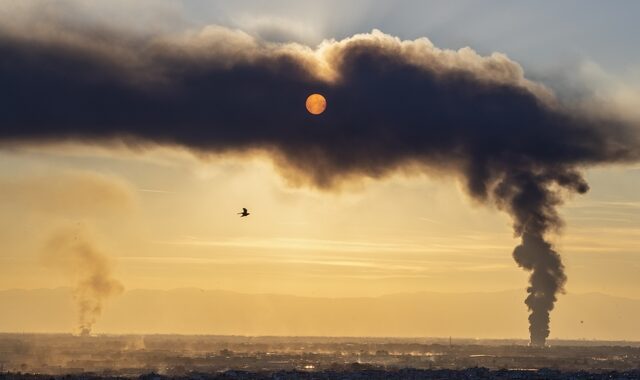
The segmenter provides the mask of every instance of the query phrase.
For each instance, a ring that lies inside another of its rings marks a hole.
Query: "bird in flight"
[[[240,217],[245,217],[249,215],[250,215],[250,214],[246,208],[242,208],[243,211],[237,214],[240,215],[242,216]]]

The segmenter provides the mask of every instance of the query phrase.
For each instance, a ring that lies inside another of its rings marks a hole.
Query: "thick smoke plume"
[[[295,44],[271,44],[257,40],[242,32],[213,26],[180,36],[131,36],[108,31],[44,25],[26,36],[14,29],[5,29],[0,40],[0,80],[1,86],[0,139],[7,141],[53,141],[63,139],[97,142],[120,139],[137,146],[164,144],[185,147],[200,154],[266,151],[290,181],[330,189],[354,178],[380,178],[403,169],[448,173],[461,179],[472,198],[496,205],[513,216],[515,234],[523,239],[514,252],[515,261],[532,274],[526,303],[531,311],[531,343],[542,345],[549,334],[549,314],[566,280],[561,259],[544,237],[561,224],[556,210],[566,193],[584,193],[588,188],[580,172],[584,166],[635,161],[640,157],[637,130],[621,121],[564,107],[546,87],[526,79],[520,66],[498,52],[484,58],[468,48],[455,51],[437,49],[426,38],[406,42],[377,31],[337,41],[327,41],[315,49]],[[325,113],[314,118],[304,108],[305,97],[312,92],[322,92],[329,102]]]
[[[108,298],[121,293],[124,289],[123,285],[113,277],[108,257],[97,249],[84,235],[79,229],[66,229],[54,234],[46,244],[44,258],[46,263],[60,270],[72,280],[74,298],[78,309],[78,330],[81,336],[89,336],[97,319],[101,315],[104,304]]]

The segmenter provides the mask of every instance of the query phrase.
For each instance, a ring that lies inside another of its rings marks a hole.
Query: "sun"
[[[326,108],[327,104],[325,97],[320,94],[315,93],[308,96],[306,100],[306,107],[309,113],[314,115],[318,115],[324,112]]]

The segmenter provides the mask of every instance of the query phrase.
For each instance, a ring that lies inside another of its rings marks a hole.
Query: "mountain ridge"
[[[423,292],[390,294],[376,297],[340,297],[336,298],[274,294],[248,294],[216,289],[178,288],[165,290],[132,289],[108,301],[104,306],[104,313],[96,322],[94,333],[159,333],[235,335],[338,336],[395,336],[402,337],[445,336],[525,339],[528,333],[527,314],[523,291],[509,290],[496,292],[456,293]],[[640,340],[636,322],[640,317],[640,300],[593,293],[571,293],[561,296],[552,315],[552,338],[573,339],[627,340]],[[29,332],[76,331],[76,309],[71,288],[0,290],[0,332]]]

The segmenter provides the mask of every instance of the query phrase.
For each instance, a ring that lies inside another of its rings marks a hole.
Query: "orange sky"
[[[114,273],[128,289],[141,288],[168,289],[187,286],[239,291],[331,296],[369,296],[400,292],[425,291],[463,292],[525,289],[527,275],[512,262],[511,252],[515,243],[507,215],[490,207],[474,204],[451,178],[404,177],[399,175],[386,180],[355,183],[338,193],[293,187],[282,181],[266,159],[217,159],[206,163],[174,150],[158,150],[140,154],[70,146],[37,150],[2,151],[2,210],[0,288],[32,288],[66,286],[69,279],[43,266],[40,258],[45,240],[59,228],[76,228],[113,260]],[[620,296],[635,297],[640,286],[637,261],[639,236],[638,197],[632,193],[640,178],[636,168],[589,170],[593,192],[568,201],[562,210],[567,226],[553,239],[563,256],[569,278],[567,290],[575,293],[598,291]],[[251,217],[240,219],[236,214],[242,206],[250,209]]]

